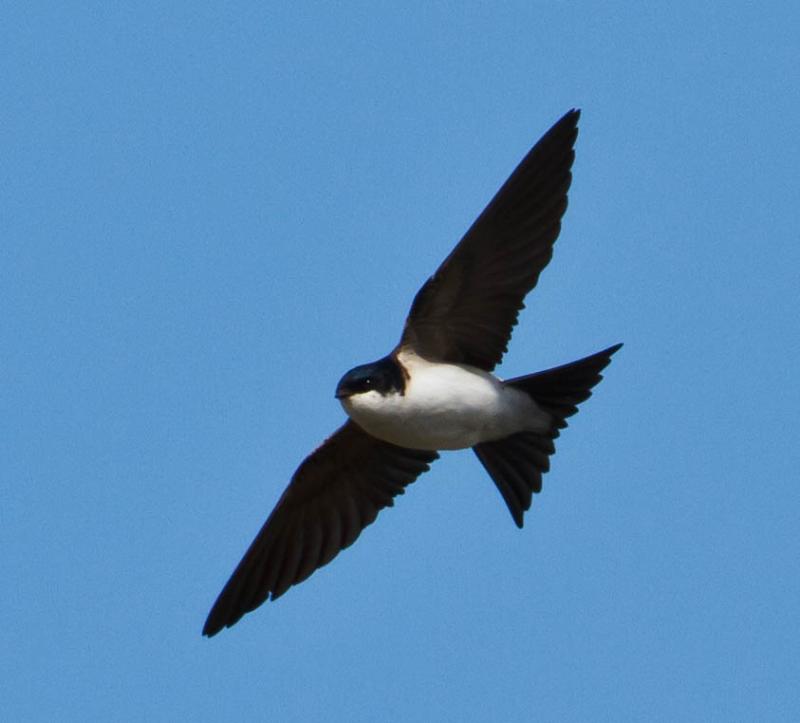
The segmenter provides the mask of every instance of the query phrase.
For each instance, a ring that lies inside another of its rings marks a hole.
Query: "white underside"
[[[342,399],[344,410],[363,429],[374,436],[400,446],[430,450],[450,450],[471,447],[481,442],[497,440],[522,431],[544,432],[549,428],[550,416],[540,408],[523,392],[503,385],[494,375],[470,366],[432,363],[416,356],[404,355],[399,360],[408,372],[405,394],[389,394],[384,396],[374,390]]]

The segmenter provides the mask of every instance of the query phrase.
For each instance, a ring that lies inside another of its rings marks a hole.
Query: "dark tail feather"
[[[549,456],[554,450],[552,439],[546,435],[523,432],[498,441],[482,443],[474,446],[473,450],[497,486],[517,526],[523,527],[523,513],[530,508],[533,493],[541,492],[542,482],[542,475],[549,467]]]
[[[505,381],[505,385],[519,389],[530,395],[539,406],[552,415],[551,428],[545,433],[522,432],[498,441],[482,443],[472,448],[496,484],[518,528],[523,526],[523,515],[530,507],[533,493],[541,492],[543,474],[549,470],[549,458],[555,451],[554,440],[567,425],[566,419],[578,412],[578,405],[591,396],[591,390],[602,378],[601,372],[610,362],[611,357],[623,344],[617,344],[603,351],[563,366]]]

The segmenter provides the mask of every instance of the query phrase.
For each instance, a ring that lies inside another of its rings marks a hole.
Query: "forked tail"
[[[504,385],[516,388],[529,394],[539,406],[552,415],[551,428],[545,433],[522,432],[501,440],[475,445],[473,450],[499,489],[517,526],[523,527],[523,515],[530,507],[533,493],[541,492],[543,474],[549,470],[549,458],[555,451],[554,440],[567,425],[566,419],[578,412],[578,405],[590,397],[592,388],[602,379],[601,371],[610,363],[611,357],[623,344],[617,344],[605,350],[566,365],[505,381]]]

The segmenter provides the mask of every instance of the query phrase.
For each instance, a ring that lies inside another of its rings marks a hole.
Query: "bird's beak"
[[[340,400],[351,396],[353,392],[341,381],[337,386],[335,393],[335,397]]]

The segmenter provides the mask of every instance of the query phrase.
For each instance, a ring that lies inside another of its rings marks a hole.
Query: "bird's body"
[[[383,394],[375,390],[342,398],[342,405],[350,418],[369,434],[401,447],[430,450],[455,450],[469,448],[483,442],[499,440],[521,431],[545,432],[551,422],[551,416],[538,407],[532,398],[519,390],[505,386],[495,375],[468,365],[430,362],[414,354],[400,353],[397,359],[407,378],[404,390]]]
[[[413,301],[399,344],[385,358],[351,369],[339,382],[335,392],[350,419],[300,464],[291,481],[214,604],[202,632],[210,636],[236,623],[243,615],[302,581],[355,541],[361,531],[438,457],[438,450],[472,449],[500,491],[516,525],[520,527],[549,467],[555,439],[598,381],[620,344],[560,367],[504,381],[491,373],[502,358],[525,297],[549,261],[567,204],[579,112],[569,111],[534,146]]]

